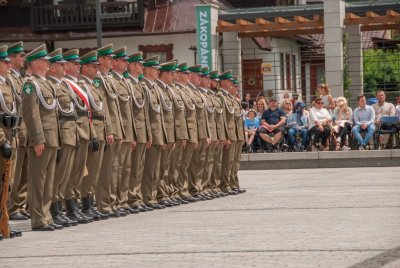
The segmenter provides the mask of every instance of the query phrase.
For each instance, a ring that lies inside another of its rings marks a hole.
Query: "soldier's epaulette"
[[[87,82],[83,79],[79,79],[77,82],[81,84],[85,84]]]
[[[216,94],[216,96],[221,97],[223,97],[223,93],[220,91],[219,90]]]

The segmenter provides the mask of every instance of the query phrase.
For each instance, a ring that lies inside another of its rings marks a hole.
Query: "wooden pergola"
[[[299,35],[318,34],[324,33],[324,19],[322,14],[316,14],[307,16],[295,15],[291,17],[276,16],[272,19],[258,17],[250,19],[238,18],[233,21],[224,20],[223,18],[218,20],[217,32],[238,32],[239,38],[270,37],[286,37]],[[346,12],[344,21],[344,25],[361,25],[361,31],[369,31],[395,29],[400,29],[400,9],[388,9],[383,12],[378,13],[373,10],[373,5],[370,10],[362,13],[358,12]]]

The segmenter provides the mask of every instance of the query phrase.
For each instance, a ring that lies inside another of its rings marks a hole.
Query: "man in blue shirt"
[[[286,121],[286,116],[285,112],[278,107],[277,101],[275,97],[271,97],[269,100],[269,108],[263,112],[261,119],[261,126],[259,132],[261,138],[268,143],[269,143],[275,148],[280,141],[283,135],[284,129],[284,125]]]
[[[366,99],[364,95],[361,95],[357,97],[358,103],[358,107],[354,110],[353,114],[354,126],[352,132],[354,136],[358,142],[360,151],[365,149],[373,135],[375,130],[375,112],[372,106],[366,105]],[[367,132],[364,138],[362,138],[361,134],[362,130]]]

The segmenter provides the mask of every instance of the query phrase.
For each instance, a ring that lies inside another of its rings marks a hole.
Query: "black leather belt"
[[[92,120],[104,121],[104,116],[97,115],[93,115],[92,118]]]
[[[88,111],[81,111],[77,112],[77,115],[80,117],[85,117],[83,116],[90,117],[90,112]]]
[[[76,121],[78,117],[75,115],[59,115],[59,120],[64,121]]]
[[[22,117],[18,116],[12,116],[2,113],[4,114],[0,114],[0,122],[1,122],[3,126],[10,128],[16,127],[18,122],[18,127],[20,126],[22,121]]]

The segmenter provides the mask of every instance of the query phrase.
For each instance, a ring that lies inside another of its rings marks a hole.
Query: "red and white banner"
[[[89,100],[87,93],[76,83],[73,81],[69,79],[64,78],[64,80],[67,84],[69,88],[73,90],[76,94],[85,104],[89,112],[90,121],[92,121],[92,115],[90,107]]]

